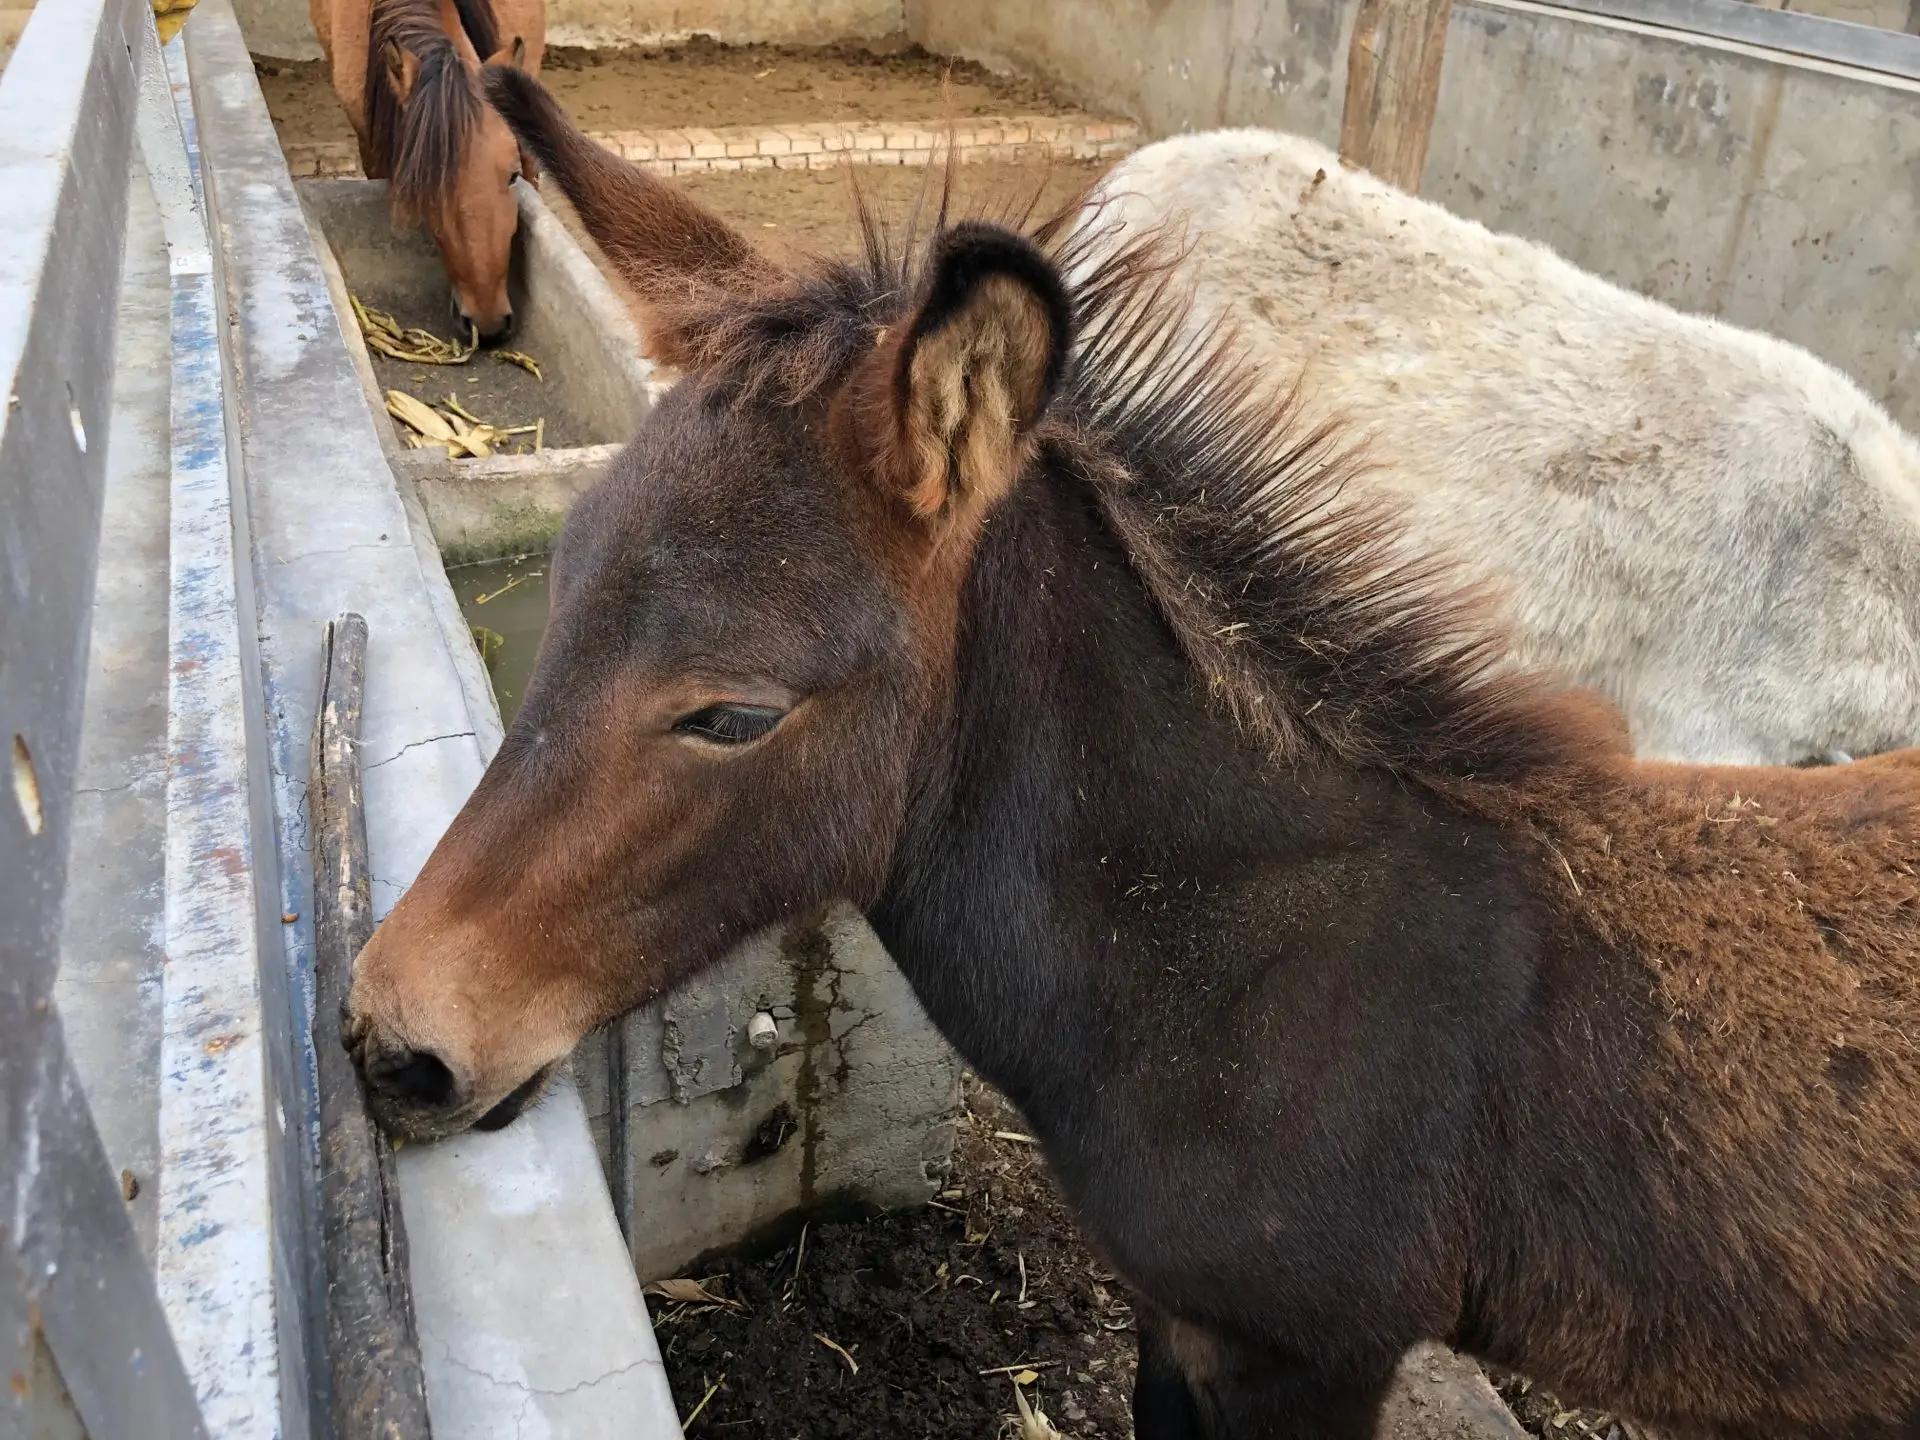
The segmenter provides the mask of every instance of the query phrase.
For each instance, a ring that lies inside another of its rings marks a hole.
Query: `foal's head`
[[[462,328],[471,325],[483,339],[502,339],[510,332],[512,319],[508,282],[512,243],[518,227],[518,207],[511,183],[523,173],[532,178],[512,131],[483,98],[479,57],[517,69],[525,63],[525,45],[520,36],[500,45],[487,0],[439,3],[435,0],[378,0],[373,12],[366,90],[370,141],[388,167],[395,218],[424,224],[434,239],[450,282],[453,308]]]
[[[783,273],[687,198],[583,145],[531,81],[509,76],[495,91],[649,309],[652,346],[687,372],[607,475],[571,514],[554,556],[551,614],[524,703],[496,758],[419,877],[357,960],[347,1026],[383,1124],[419,1138],[508,1121],[588,1029],[654,996],[749,933],[837,897],[875,898],[904,819],[912,755],[939,713],[951,674],[960,591],[981,526],[1023,468],[1066,361],[1071,314],[1055,265],[1030,241],[977,222],[944,229],[907,273],[881,265]]]

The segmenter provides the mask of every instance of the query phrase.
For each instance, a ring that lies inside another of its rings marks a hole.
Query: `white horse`
[[[1606,691],[1622,706],[1638,754],[1716,763],[1800,763],[1920,744],[1920,447],[1846,376],[1794,345],[1646,300],[1577,269],[1539,245],[1489,231],[1340,164],[1333,152],[1306,140],[1269,131],[1230,131],[1169,140],[1140,150],[1108,174],[1080,224],[1128,235],[1167,224],[1188,226],[1195,329],[1224,316],[1246,354],[1283,384],[1298,375],[1309,414],[1348,420],[1378,463],[1359,487],[1401,513],[1413,547],[1449,552],[1508,597],[1517,658]]]

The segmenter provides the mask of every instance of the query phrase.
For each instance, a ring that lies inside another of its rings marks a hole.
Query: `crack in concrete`
[[[72,793],[77,796],[84,795],[101,796],[125,792],[151,777],[140,777],[117,785],[98,787],[77,787]]]
[[[564,1398],[647,1366],[663,1367],[663,1362],[654,1358],[642,1357],[562,1388],[544,1387],[497,1375],[458,1356],[446,1342],[436,1337],[430,1337],[452,1366],[497,1387],[524,1393],[528,1398],[520,1413],[522,1419],[533,1397]]]
[[[300,563],[313,558],[342,555],[362,550],[388,550],[400,548],[395,542],[387,541],[361,542],[342,547],[308,550],[295,554],[276,557],[274,564],[283,566]]]
[[[411,750],[442,741],[458,738],[474,738],[475,732],[470,730],[433,736],[405,745],[393,755],[384,759],[362,767],[363,773],[391,763]]]

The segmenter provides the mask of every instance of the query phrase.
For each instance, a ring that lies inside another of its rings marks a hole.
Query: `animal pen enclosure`
[[[18,1200],[0,1234],[0,1370],[18,1377],[0,1413],[35,1434],[288,1436],[326,1433],[325,1302],[313,1215],[312,944],[305,781],[322,625],[347,608],[369,618],[365,799],[377,910],[391,907],[477,779],[516,695],[475,639],[510,593],[527,601],[561,517],[670,380],[641,361],[634,322],[561,205],[521,192],[519,340],[551,373],[477,406],[490,420],[554,422],[539,452],[458,461],[406,445],[385,414],[384,391],[459,394],[467,375],[379,359],[363,345],[350,296],[399,313],[434,298],[431,247],[392,232],[311,69],[310,35],[287,0],[206,0],[163,56],[141,4],[92,0],[38,11],[0,85],[16,207],[0,299],[15,399],[0,437],[10,604],[0,618],[0,718],[13,746],[0,992],[0,1165]],[[708,1423],[867,1409],[876,1435],[910,1422],[852,1387],[883,1372],[843,1327],[865,1292],[816,1297],[824,1343],[796,1362],[735,1307],[777,1310],[809,1262],[844,1288],[886,1248],[921,1265],[883,1288],[917,1292],[964,1246],[1010,1309],[978,1323],[993,1363],[897,1361],[920,1384],[964,1390],[955,1424],[1011,1410],[1008,1375],[1032,1371],[1065,1433],[1122,1435],[1125,1302],[1064,1234],[1014,1117],[977,1091],[963,1107],[957,1066],[859,916],[840,911],[746,946],[717,974],[591,1039],[552,1096],[508,1130],[400,1152],[423,1356],[436,1435],[672,1433],[699,1403]],[[1454,211],[1533,238],[1631,289],[1792,339],[1847,371],[1910,428],[1920,426],[1920,38],[1721,0],[1462,0],[1447,23],[1419,189]],[[854,0],[674,12],[619,0],[554,6],[555,85],[619,151],[673,172],[742,226],[815,245],[845,247],[844,166],[861,163],[882,202],[902,203],[948,132],[966,150],[967,171],[1062,197],[1147,137],[1238,123],[1338,138],[1358,5],[1349,0],[1018,3]],[[1408,1366],[1395,1433],[1511,1433],[1512,1420],[1438,1355]],[[689,1339],[669,1382],[640,1286],[753,1239],[781,1257],[719,1261],[737,1289],[662,1299],[657,1319]],[[933,1230],[906,1219],[791,1243],[810,1217],[920,1205]],[[632,52],[688,29],[779,49]],[[994,1195],[1035,1249],[996,1254],[983,1234]],[[902,38],[981,65],[941,98],[938,61],[902,53]],[[728,1348],[793,1390],[754,1397]],[[1043,1260],[1061,1293],[1026,1295]],[[538,626],[537,598],[506,645]]]

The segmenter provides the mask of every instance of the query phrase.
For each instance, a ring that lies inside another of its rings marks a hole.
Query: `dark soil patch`
[[[583,128],[600,131],[661,128],[710,128],[835,120],[935,120],[947,116],[1068,113],[1072,110],[1029,81],[993,74],[980,66],[930,54],[915,45],[884,52],[849,43],[825,47],[734,46],[699,39],[661,50],[549,48],[540,78]],[[255,69],[282,144],[354,140],[322,62],[255,58]]]
[[[936,1207],[868,1222],[811,1225],[801,1241],[770,1257],[721,1261],[702,1276],[712,1292],[744,1305],[747,1310],[649,1300],[681,1416],[706,1403],[686,1433],[696,1436],[762,1436],[772,1440],[991,1440],[1015,1411],[1011,1373],[981,1374],[1016,1366],[1034,1372],[1024,1391],[1064,1435],[1128,1440],[1135,1339],[1126,1294],[1084,1244],[1032,1145],[995,1136],[1022,1131],[1021,1120],[996,1094],[969,1080],[956,1169]],[[858,1370],[826,1343],[842,1346]]]
[[[1542,1440],[1659,1440],[1652,1431],[1606,1412],[1585,1410],[1565,1405],[1552,1393],[1520,1376],[1488,1366],[1488,1377],[1523,1429]]]

